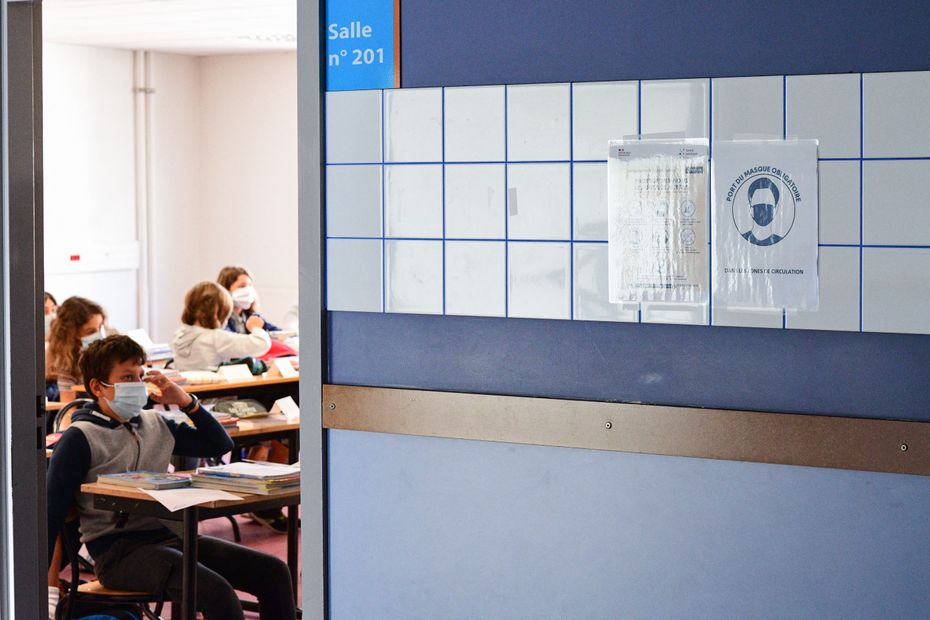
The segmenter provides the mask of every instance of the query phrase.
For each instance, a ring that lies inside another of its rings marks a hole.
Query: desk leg
[[[298,505],[287,506],[288,531],[287,529],[287,563],[291,576],[292,587],[296,603],[298,590],[298,528],[297,524],[298,520]]]
[[[299,517],[299,506],[287,506],[288,527],[287,536],[287,562],[291,575],[292,587],[296,602],[298,594],[298,578],[299,574],[298,561],[298,529],[297,525]],[[289,463],[294,463],[298,460],[299,454],[299,431],[292,431],[288,437],[288,457]]]
[[[196,570],[198,559],[197,539],[199,515],[198,509],[195,505],[184,510],[183,521],[183,533],[182,546],[183,558],[181,619],[186,620],[195,620],[196,612]]]

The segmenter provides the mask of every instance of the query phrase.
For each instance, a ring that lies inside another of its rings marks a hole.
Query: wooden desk
[[[183,384],[179,386],[187,392],[208,397],[220,396],[229,393],[241,393],[273,386],[285,386],[292,383],[295,390],[299,382],[299,377],[267,377],[261,376],[249,381],[225,382],[206,384]],[[74,391],[81,393],[86,392],[84,385],[74,385]]]
[[[81,485],[81,492],[93,494],[94,508],[130,513],[183,523],[182,549],[183,557],[181,619],[194,620],[196,612],[196,597],[197,533],[199,520],[284,507],[288,508],[288,525],[287,564],[291,573],[293,589],[296,598],[298,569],[297,556],[297,507],[300,502],[300,489],[273,495],[250,495],[235,491],[244,499],[207,502],[175,512],[171,512],[140,489],[93,483]]]

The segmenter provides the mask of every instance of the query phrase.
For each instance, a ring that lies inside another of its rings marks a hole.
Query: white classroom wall
[[[108,313],[111,324],[122,330],[134,328],[137,318],[136,258],[131,250],[136,239],[133,109],[133,74],[132,53],[128,51],[46,43],[43,50],[44,156],[44,209],[45,287],[60,301],[77,293],[101,303]],[[126,249],[129,255],[120,260],[103,257],[102,251]]]
[[[151,54],[151,75],[156,91],[151,97],[152,131],[152,161],[150,228],[149,234],[150,254],[148,283],[151,291],[150,335],[157,342],[169,341],[172,333],[179,325],[184,293],[196,279],[209,277],[201,267],[201,240],[204,221],[201,205],[200,158],[200,61],[197,57],[171,54]]]
[[[289,308],[297,304],[298,263],[297,240],[297,78],[295,53],[212,56],[201,58],[201,132],[202,215],[209,234],[203,241],[201,265],[212,278],[224,264],[242,264],[251,271],[259,293],[263,315],[279,326]]]
[[[151,53],[150,138],[149,269],[143,278],[149,297],[149,332],[155,341],[169,341],[179,322],[184,292],[197,281],[214,278],[224,264],[243,264],[253,271],[265,316],[279,325],[288,309],[297,303],[297,261],[296,54],[284,53],[203,57]],[[137,312],[137,272],[126,269],[68,274],[68,257],[75,252],[75,229],[81,242],[94,248],[109,238],[129,242],[136,241],[132,52],[128,51],[46,43],[45,71],[46,287],[61,300],[70,294],[81,294],[103,303],[117,329],[128,330],[145,320],[145,312]]]

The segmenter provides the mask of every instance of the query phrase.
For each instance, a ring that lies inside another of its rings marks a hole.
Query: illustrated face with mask
[[[78,335],[81,340],[81,348],[86,349],[92,343],[106,337],[106,330],[104,326],[104,320],[102,315],[94,314],[78,331]]]
[[[778,196],[773,187],[761,187],[750,192],[749,196],[750,210],[751,217],[756,224],[762,227],[768,226],[774,219],[776,212],[778,200]]]
[[[128,360],[114,365],[109,377],[109,382],[99,381],[95,394],[104,411],[125,422],[140,414],[148,400],[148,393],[146,385],[142,380],[144,369],[136,360]]]

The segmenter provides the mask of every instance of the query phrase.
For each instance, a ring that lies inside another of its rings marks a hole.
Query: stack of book
[[[187,474],[179,474],[139,471],[98,475],[97,482],[103,484],[119,486],[158,490],[191,486],[191,476]]]
[[[192,478],[192,486],[263,495],[270,495],[300,488],[300,466],[261,462],[237,462],[224,465],[198,468]]]

